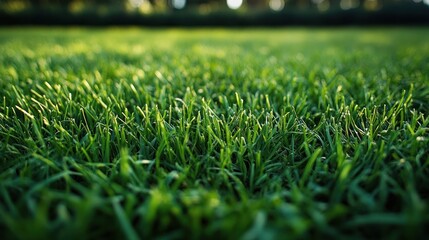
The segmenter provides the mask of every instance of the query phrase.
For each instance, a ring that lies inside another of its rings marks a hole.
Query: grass
[[[267,239],[336,238],[359,239],[375,238],[396,239],[421,239],[428,236],[429,216],[429,33],[426,28],[270,29],[227,30],[133,29],[68,29],[0,28],[0,229],[2,239],[124,238],[128,239],[151,238],[169,239],[186,238]]]

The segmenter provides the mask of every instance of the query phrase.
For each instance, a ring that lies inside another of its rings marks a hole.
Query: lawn
[[[2,239],[98,239],[102,238],[219,239],[260,239],[345,238],[422,239],[429,236],[429,30],[422,28],[211,29],[67,28],[0,28],[0,235]]]

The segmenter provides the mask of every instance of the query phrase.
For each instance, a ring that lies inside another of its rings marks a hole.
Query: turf
[[[81,29],[5,28],[0,30],[0,232],[3,239],[96,239],[100,238],[221,239],[257,239],[348,238],[421,239],[429,236],[429,39],[428,28],[264,29],[113,29]]]

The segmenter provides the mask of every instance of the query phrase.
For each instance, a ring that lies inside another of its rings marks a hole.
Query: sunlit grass
[[[65,29],[9,29],[0,29],[0,233],[7,238],[124,238],[133,239],[149,237],[182,238],[270,239],[299,238],[390,238],[417,239],[427,237],[429,178],[429,85],[429,33],[426,28],[406,29],[299,29],[217,30]]]

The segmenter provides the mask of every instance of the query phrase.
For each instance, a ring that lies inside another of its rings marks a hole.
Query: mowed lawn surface
[[[58,239],[137,238],[189,239],[245,239],[348,238],[420,239],[429,236],[429,33],[428,28],[264,29],[114,29],[84,29],[2,28],[0,33],[0,234],[2,239]]]

